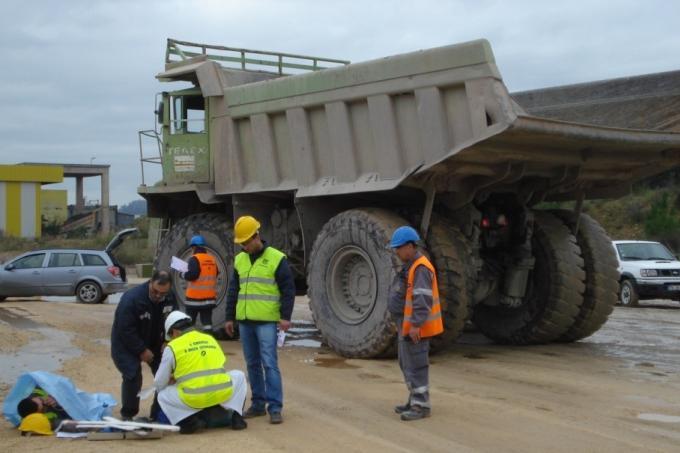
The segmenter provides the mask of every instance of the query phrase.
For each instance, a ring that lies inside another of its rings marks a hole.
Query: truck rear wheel
[[[189,243],[192,236],[199,234],[205,238],[207,251],[215,257],[218,269],[217,286],[217,304],[212,313],[212,323],[214,334],[222,336],[225,319],[225,304],[227,285],[233,269],[233,233],[232,222],[226,215],[217,213],[202,213],[189,216],[180,220],[172,226],[161,241],[154,264],[154,269],[161,270],[170,270],[172,278],[172,290],[182,308],[184,307],[186,287],[186,281],[181,278],[179,272],[169,269],[172,255],[187,261],[192,255]]]
[[[610,239],[603,228],[591,217],[585,214],[581,214],[577,236],[577,242],[581,249],[586,275],[584,299],[577,317],[570,329],[557,340],[564,342],[573,342],[589,336],[596,332],[607,320],[617,302],[618,278],[617,266],[618,262]],[[571,211],[561,210],[551,211],[566,223],[572,231],[576,223],[576,217]]]
[[[499,343],[514,344],[539,344],[557,340],[570,329],[579,313],[580,306],[583,300],[585,274],[583,260],[575,238],[561,220],[549,213],[537,211],[535,215],[534,233],[532,242],[533,254],[536,260],[534,267],[530,274],[526,295],[522,304],[516,308],[505,306],[480,304],[475,307],[473,319],[478,328],[488,337]]]
[[[471,246],[457,226],[441,218],[434,217],[428,236],[428,250],[432,258],[436,271],[444,324],[444,333],[432,339],[431,347],[434,352],[444,349],[454,343],[462,332],[469,315],[471,303],[470,281],[469,276],[472,271],[473,263],[471,263]]]
[[[308,267],[308,291],[313,318],[326,343],[342,356],[356,358],[367,358],[394,354],[396,329],[387,306],[389,289],[396,269],[401,265],[388,246],[392,232],[398,227],[407,224],[404,219],[386,210],[371,208],[346,210],[327,222],[315,240]]]

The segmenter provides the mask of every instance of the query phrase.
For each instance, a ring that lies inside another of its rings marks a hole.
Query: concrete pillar
[[[84,206],[83,183],[83,176],[76,176],[76,192],[75,209],[75,213],[80,213],[84,211]]]
[[[109,169],[105,168],[102,173],[101,178],[101,216],[100,216],[102,225],[101,228],[101,232],[104,234],[108,234],[110,230],[110,220],[109,197]]]

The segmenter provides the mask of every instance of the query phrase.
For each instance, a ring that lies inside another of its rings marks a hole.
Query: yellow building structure
[[[29,238],[41,237],[41,217],[42,209],[41,198],[43,184],[63,182],[64,172],[64,167],[44,165],[0,165],[0,231],[2,235]]]
[[[42,189],[41,194],[41,215],[44,222],[59,225],[63,225],[68,218],[68,191],[64,189],[62,190],[51,190]]]

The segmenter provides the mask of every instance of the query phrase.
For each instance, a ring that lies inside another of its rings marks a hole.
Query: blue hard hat
[[[206,243],[204,238],[200,235],[195,235],[191,238],[190,245],[191,246],[205,246]]]
[[[420,240],[418,232],[413,228],[409,226],[401,226],[395,230],[392,236],[390,244],[391,248],[397,248],[402,246],[410,242],[416,242]]]

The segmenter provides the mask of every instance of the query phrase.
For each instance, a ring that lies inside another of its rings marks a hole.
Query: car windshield
[[[659,243],[625,243],[623,244],[617,244],[617,248],[619,255],[623,261],[644,260],[675,260],[675,258],[672,254],[666,247]]]

